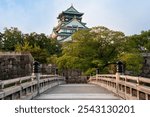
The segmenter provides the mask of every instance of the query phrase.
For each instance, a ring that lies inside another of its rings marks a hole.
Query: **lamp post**
[[[36,77],[37,83],[37,95],[41,94],[40,93],[40,82],[39,84],[40,80],[40,71],[39,67],[40,65],[38,61],[34,61],[33,66],[33,70]]]
[[[100,73],[100,69],[98,67],[96,70],[96,74],[99,74]]]
[[[52,64],[50,64],[48,65],[49,69],[49,73],[52,74]]]
[[[119,61],[116,63],[116,68],[117,72],[122,74],[124,71],[124,66],[123,62]]]
[[[58,69],[59,68],[55,67],[55,75],[58,75]]]
[[[116,90],[117,94],[119,90],[119,86],[120,74],[122,74],[124,71],[124,67],[123,62],[119,61],[117,62],[116,63],[116,72],[117,70],[116,75]]]

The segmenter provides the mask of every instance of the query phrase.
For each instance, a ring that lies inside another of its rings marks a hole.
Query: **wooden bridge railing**
[[[8,80],[0,81],[0,99],[7,99],[5,100],[14,99],[12,100],[17,99],[31,99],[35,97],[38,93],[37,88],[38,90],[37,80],[35,76],[26,76],[28,77],[24,77]],[[45,91],[50,88],[60,84],[64,83],[65,81],[64,77],[56,75],[42,75],[40,76],[39,85],[39,92],[41,93]]]
[[[119,73],[116,73],[116,75],[97,75],[90,78],[89,81],[91,83],[97,84],[113,92],[124,99],[130,100],[128,99],[135,100],[133,99],[138,100],[150,100],[150,79],[141,77],[136,77],[124,75],[120,75]]]

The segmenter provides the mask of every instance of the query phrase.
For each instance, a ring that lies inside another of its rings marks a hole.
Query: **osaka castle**
[[[70,41],[72,40],[71,37],[73,33],[81,29],[87,29],[86,25],[87,24],[82,22],[82,17],[84,13],[82,13],[76,10],[72,4],[71,7],[70,7],[66,10],[59,14],[57,18],[58,20],[58,24],[57,26],[53,28],[53,31],[51,35],[52,38],[56,38],[58,41],[62,42],[66,41]]]

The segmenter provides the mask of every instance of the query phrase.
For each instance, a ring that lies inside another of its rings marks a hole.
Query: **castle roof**
[[[72,6],[67,9],[68,10],[62,11],[63,12],[59,14],[58,19],[63,15],[74,15],[81,16],[85,13],[78,12],[73,6],[74,5],[70,5]]]
[[[69,24],[73,22],[76,22],[73,24],[79,24],[77,25],[81,24],[83,27],[88,28],[84,25],[86,25],[86,23],[83,23],[77,20],[75,16],[70,22],[66,22],[63,26],[64,27]]]
[[[66,13],[73,14],[71,13],[76,14],[84,14],[79,12],[73,7],[73,5],[70,5],[72,6],[68,8],[67,10],[63,11],[63,13]]]

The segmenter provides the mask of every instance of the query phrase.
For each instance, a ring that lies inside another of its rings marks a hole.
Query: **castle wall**
[[[12,78],[14,78],[27,76],[32,74],[32,68],[33,58],[30,53],[24,53],[8,52],[0,52],[0,80],[14,79]]]

